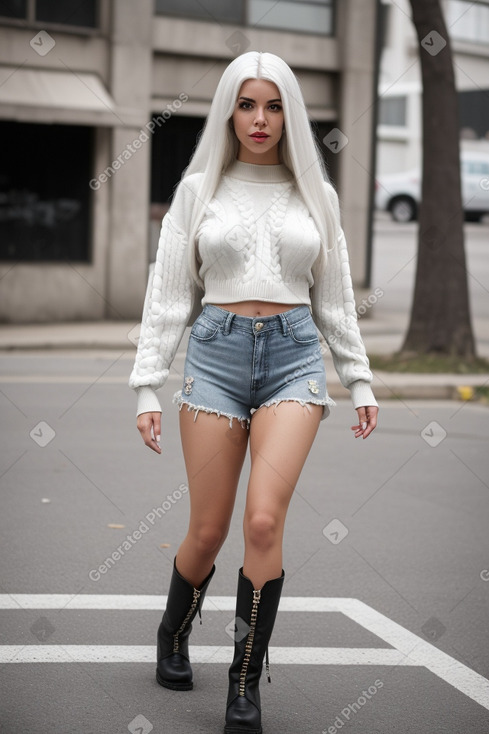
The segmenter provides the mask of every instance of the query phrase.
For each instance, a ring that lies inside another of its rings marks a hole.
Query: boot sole
[[[164,679],[159,675],[158,671],[156,671],[156,679],[159,685],[168,689],[174,690],[187,691],[193,689],[193,682],[187,683],[183,683],[179,684],[172,681],[168,681]]]
[[[251,729],[247,727],[225,726],[224,730],[224,734],[262,734],[262,726],[258,729],[255,728]]]

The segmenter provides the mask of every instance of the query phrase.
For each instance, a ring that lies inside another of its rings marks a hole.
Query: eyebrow
[[[257,102],[254,99],[242,96],[241,96],[237,99],[240,99],[251,102]],[[279,98],[276,99],[268,100],[267,104],[269,104],[275,102],[281,102],[281,99]]]

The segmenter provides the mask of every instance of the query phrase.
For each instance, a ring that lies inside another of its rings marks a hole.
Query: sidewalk
[[[100,351],[113,350],[127,352],[129,357],[135,352],[139,331],[139,323],[126,321],[104,321],[100,322],[86,322],[20,325],[16,324],[0,325],[0,354],[29,350],[42,351],[61,350],[65,352],[72,350],[91,350]],[[470,399],[472,390],[480,386],[489,387],[489,374],[464,375],[448,374],[415,374],[387,372],[375,370],[373,388],[378,401],[392,398],[405,399]],[[400,347],[405,331],[405,325],[400,325],[398,315],[390,319],[386,312],[361,320],[360,327],[368,354],[386,354],[394,352]],[[348,393],[340,383],[329,354],[325,358],[329,393],[333,399],[347,397]],[[489,324],[482,320],[473,326],[478,339],[478,355],[489,357]],[[178,361],[182,360],[188,337],[188,329],[179,348]]]

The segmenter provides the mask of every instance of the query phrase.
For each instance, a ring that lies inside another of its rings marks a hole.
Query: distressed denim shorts
[[[188,410],[194,410],[196,419],[199,411],[227,416],[231,428],[234,417],[245,428],[249,427],[252,414],[262,406],[270,407],[285,401],[296,401],[302,405],[315,404],[324,406],[321,421],[327,417],[334,402],[328,395],[325,369],[317,331],[308,305],[302,305],[279,314],[253,317],[239,315],[211,304],[206,304],[191,329],[185,363],[182,388],[172,398],[180,409],[186,404]]]

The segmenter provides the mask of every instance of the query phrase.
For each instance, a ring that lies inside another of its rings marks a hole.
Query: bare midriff
[[[239,315],[252,317],[263,316],[268,316],[284,312],[296,308],[298,304],[287,304],[271,302],[267,302],[258,300],[250,300],[226,304],[213,304],[221,308],[233,312]]]

